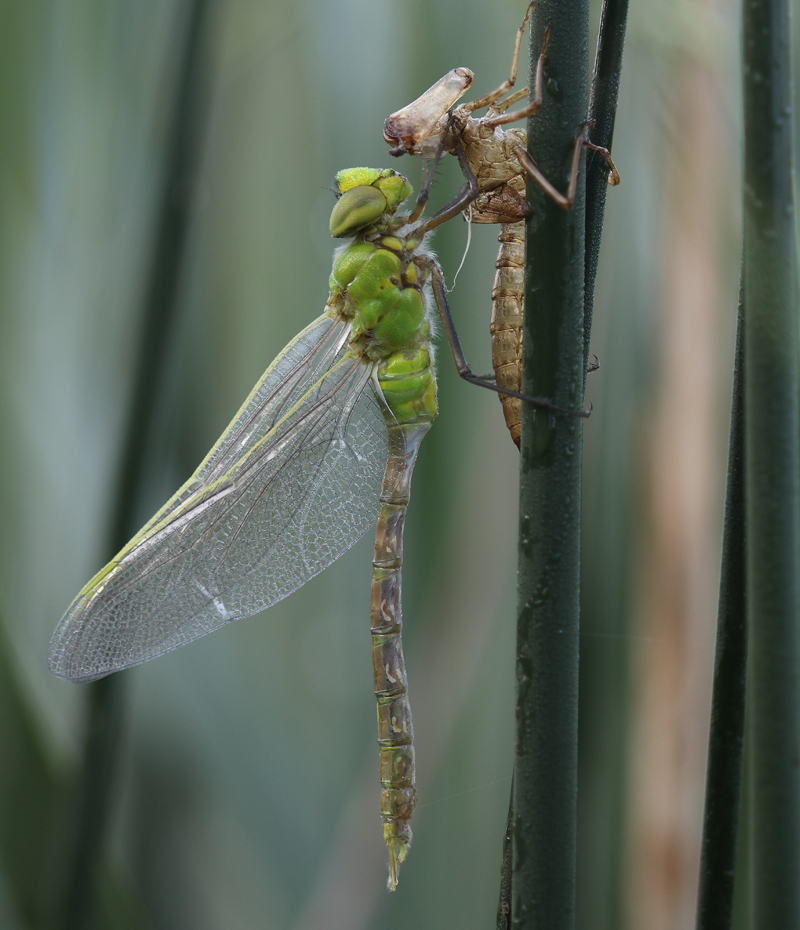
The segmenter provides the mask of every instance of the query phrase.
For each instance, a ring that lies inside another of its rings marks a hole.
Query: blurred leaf
[[[53,900],[52,866],[54,852],[63,833],[64,817],[65,784],[58,773],[16,674],[16,666],[7,633],[0,617],[0,746],[4,747],[0,755],[0,860],[6,874],[8,892],[16,910],[26,925],[33,928],[43,926]]]
[[[71,779],[54,764],[53,755],[18,677],[11,645],[0,616],[0,797],[0,926],[5,930],[35,930],[51,926],[52,914],[60,884],[58,865],[66,834],[65,829]],[[95,930],[147,930],[151,926],[129,876],[118,863],[105,861],[99,876],[100,913]]]

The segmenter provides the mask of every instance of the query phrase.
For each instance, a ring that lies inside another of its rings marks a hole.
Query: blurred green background
[[[421,450],[407,528],[405,579],[406,653],[417,742],[419,793],[413,848],[395,895],[385,892],[386,854],[381,835],[368,605],[372,540],[368,538],[284,603],[125,674],[127,681],[122,750],[111,813],[107,889],[98,926],[208,930],[493,927],[512,763],[517,461],[496,397],[460,382],[445,349],[440,352],[440,417]],[[738,13],[731,0],[642,0],[632,4],[613,152],[624,183],[609,192],[592,346],[602,366],[589,380],[594,412],[585,429],[578,925],[584,930],[693,927],[712,659],[739,246]],[[75,593],[108,558],[108,536],[191,0],[0,0],[0,747],[0,926],[13,930],[51,925],[67,870],[70,796],[83,745],[87,688],[52,679],[45,664],[48,638]],[[389,159],[382,121],[455,65],[473,69],[477,96],[504,80],[524,3],[468,0],[207,0],[201,87],[205,115],[178,304],[147,444],[145,489],[137,503],[137,526],[190,474],[278,350],[324,308],[333,244],[327,230],[333,172],[352,165],[395,166],[419,184],[419,162]],[[451,302],[468,357],[477,371],[489,370],[488,324],[497,230],[478,226]],[[466,225],[453,221],[434,241],[450,282],[466,243]],[[461,184],[456,164],[446,164],[436,180],[434,208],[449,199]]]

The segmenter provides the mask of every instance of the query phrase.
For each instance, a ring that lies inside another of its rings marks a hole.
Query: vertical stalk
[[[800,437],[797,276],[792,167],[794,163],[790,47],[792,33],[788,0],[743,0],[744,135],[745,377],[745,462],[748,640],[748,735],[752,751],[752,927],[786,930],[800,926],[800,685]]]
[[[590,137],[595,144],[611,149],[619,88],[629,0],[606,0],[603,4],[589,101],[589,118],[595,121]],[[586,181],[586,228],[584,326],[584,370],[588,369],[593,311],[594,293],[604,218],[608,171],[604,160],[597,152],[589,152],[587,156]]]
[[[579,699],[579,713],[584,713],[579,726],[578,883],[577,924],[595,929],[620,926],[622,909],[623,839],[622,816],[625,791],[624,764],[627,735],[626,701],[627,661],[625,650],[613,650],[602,657],[594,649],[583,651],[581,677],[602,690],[602,698],[585,693]],[[619,89],[629,0],[603,0],[589,98],[588,118],[595,120],[589,134],[592,141],[611,150]],[[586,158],[586,234],[584,276],[584,380],[589,369],[595,288],[608,187],[608,169],[603,157],[589,149]],[[622,630],[625,615],[618,562],[616,573],[606,576],[601,603],[589,606],[595,620],[617,617],[612,629]],[[597,588],[598,571],[604,573],[614,565],[596,554],[582,564],[584,608],[594,600],[591,587]],[[583,839],[584,826],[593,831],[606,822],[606,838],[601,856],[595,856],[601,847]],[[611,739],[586,738],[600,722],[612,727]],[[584,783],[587,774],[592,783],[581,799]],[[586,868],[586,858],[605,860]],[[601,678],[596,677],[600,663],[604,670]],[[592,516],[582,524],[591,529]],[[617,494],[617,505],[624,503]]]
[[[733,914],[734,883],[736,871],[744,737],[747,658],[744,426],[744,280],[742,276],[740,290],[732,400],[727,482],[710,732],[696,930],[730,930]]]
[[[573,930],[575,918],[578,657],[582,422],[579,417],[555,416],[524,404],[521,456],[518,637],[517,644],[517,726],[514,787],[512,926],[517,930]],[[527,225],[525,316],[522,391],[546,396],[574,409],[584,404],[584,250],[585,236],[584,179],[581,173],[574,207],[565,212],[530,182],[527,191],[533,210]],[[588,67],[588,3],[545,0],[532,9],[531,66],[535,67],[547,24],[552,29],[546,62],[543,108],[528,124],[528,151],[546,176],[564,189],[576,132],[586,115]]]
[[[501,866],[501,876],[500,895],[496,919],[496,930],[509,930],[511,919],[512,879],[513,859],[513,840],[512,836],[514,819],[513,802],[514,787],[512,778],[511,793],[506,828],[503,843],[503,854]]]
[[[109,557],[121,549],[136,527],[132,524],[135,507],[140,493],[148,431],[159,390],[169,336],[176,313],[180,266],[186,243],[199,158],[205,98],[203,82],[205,63],[202,53],[203,31],[208,0],[187,0],[183,56],[177,84],[175,116],[167,144],[163,187],[143,306],[143,319],[131,400],[120,463],[120,471],[109,533]],[[89,686],[87,726],[82,769],[78,785],[76,824],[68,860],[66,893],[59,923],[62,930],[77,930],[90,924],[93,907],[93,888],[102,856],[124,720],[125,676],[116,673]]]

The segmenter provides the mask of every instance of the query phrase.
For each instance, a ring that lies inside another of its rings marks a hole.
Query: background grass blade
[[[606,0],[603,4],[589,102],[588,118],[596,120],[589,137],[596,145],[611,149],[617,105],[628,10],[628,0]],[[584,369],[588,368],[590,352],[595,282],[597,274],[608,184],[608,171],[606,163],[598,153],[589,150],[587,154],[586,181],[586,241],[584,283],[585,288],[584,307]]]
[[[53,752],[19,677],[14,654],[3,619],[0,615],[0,744],[3,748],[0,758],[0,862],[3,883],[0,900],[0,925],[5,930],[48,930],[54,926],[59,890],[52,879],[58,856],[64,845],[69,796],[74,786],[71,779],[56,763]],[[151,926],[129,873],[114,862],[105,860],[96,873],[99,903],[94,930],[150,930]]]
[[[697,930],[730,930],[732,918],[740,815],[747,673],[745,496],[744,445],[744,285],[741,281],[733,384],[727,484],[715,662],[697,917]]]
[[[501,881],[496,923],[497,930],[506,930],[510,927],[513,880],[513,835],[514,813],[513,804],[514,788],[512,780],[508,816],[503,842],[503,847],[501,869]]]
[[[752,926],[777,930],[800,927],[800,784],[797,761],[800,754],[800,454],[799,365],[796,244],[793,199],[793,133],[790,47],[791,23],[788,0],[746,0],[743,4],[744,144],[745,418],[745,469],[746,481],[749,738],[752,750]]]
[[[134,517],[145,467],[148,434],[164,371],[169,340],[177,310],[181,264],[189,229],[196,175],[200,161],[205,103],[206,62],[203,53],[204,27],[209,0],[191,0],[186,9],[183,61],[178,80],[173,129],[166,151],[163,187],[143,304],[143,322],[129,415],[120,462],[120,475],[111,523],[109,557],[121,549],[135,530]],[[82,769],[77,791],[77,811],[74,838],[68,850],[67,880],[61,925],[64,930],[76,930],[87,925],[95,908],[93,885],[102,854],[125,719],[125,674],[115,674],[90,685],[86,739]]]
[[[15,670],[13,653],[2,618],[0,618],[0,743],[3,748],[0,754],[0,858],[6,878],[8,897],[21,926],[32,928],[44,927],[51,917],[54,903],[52,883],[47,881],[56,841],[62,839],[64,803],[67,787],[60,775],[45,740],[27,703]]]

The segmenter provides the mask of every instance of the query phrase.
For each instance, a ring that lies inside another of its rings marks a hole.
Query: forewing
[[[298,382],[262,394],[263,380],[191,480],[200,483],[200,490],[177,502],[175,496],[122,553],[79,594],[56,629],[50,647],[50,669],[59,677],[86,682],[167,652],[229,622],[267,608],[293,591],[338,558],[375,522],[388,447],[387,431],[382,411],[371,385],[371,367],[340,350],[327,355],[325,372],[287,409],[287,399],[298,395]],[[264,417],[281,408],[284,415],[265,432],[261,422],[247,413],[254,404]],[[231,460],[231,429],[243,450],[224,471],[222,463]],[[319,364],[308,366],[308,377],[320,375]]]
[[[299,399],[343,354],[350,325],[325,312],[303,330],[283,349],[261,377],[229,425],[190,478],[130,541],[114,561],[118,560],[153,528],[163,522],[171,512],[216,480],[250,449],[263,438]]]

